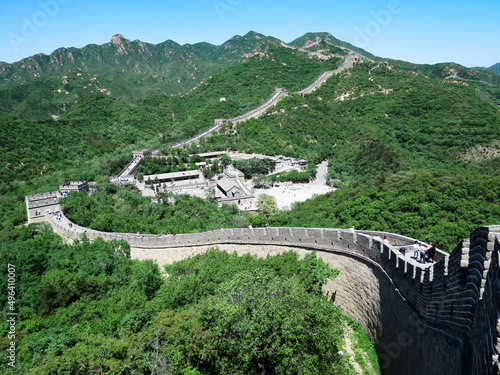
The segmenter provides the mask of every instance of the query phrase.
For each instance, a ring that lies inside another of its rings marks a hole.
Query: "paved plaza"
[[[325,194],[332,191],[337,190],[327,185],[326,184],[327,162],[326,161],[318,165],[317,175],[317,179],[313,182],[305,184],[301,183],[294,184],[289,182],[277,184],[280,186],[264,189],[254,189],[254,193],[256,197],[262,194],[270,195],[276,198],[279,209],[284,209],[291,208],[292,204],[296,202],[303,202],[317,195]]]

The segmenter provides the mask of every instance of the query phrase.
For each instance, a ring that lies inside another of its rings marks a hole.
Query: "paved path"
[[[254,193],[257,198],[259,195],[266,194],[275,197],[279,208],[282,209],[290,208],[296,202],[303,202],[317,195],[321,195],[336,190],[336,189],[326,185],[327,162],[326,161],[318,165],[317,178],[314,182],[308,183],[300,183],[296,184],[288,182],[279,184],[279,187],[274,187],[266,189],[255,189]]]
[[[79,235],[84,233],[86,228],[81,227],[72,223],[65,215],[61,215],[59,219],[59,215],[49,215],[48,218],[49,223],[53,226],[57,225],[62,227],[63,228],[71,231]]]
[[[398,255],[402,258],[408,263],[417,266],[421,268],[426,268],[430,267],[432,263],[429,262],[423,263],[414,258],[413,259],[414,250],[412,245],[408,246],[403,246],[407,249],[406,250],[403,254],[400,250],[401,246],[390,244],[390,245],[394,245],[393,246],[398,253]],[[425,245],[427,247],[428,244],[421,242],[418,243]]]

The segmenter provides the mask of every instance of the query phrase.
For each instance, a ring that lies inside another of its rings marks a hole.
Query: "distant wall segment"
[[[288,96],[289,92],[285,89],[281,88],[276,88],[275,92],[264,104],[242,115],[228,119],[216,119],[212,127],[189,139],[170,145],[169,148],[173,148],[182,147],[189,144],[198,142],[201,138],[205,137],[220,129],[224,124],[229,123],[237,124],[250,119],[259,117],[269,109],[274,106],[284,97]],[[311,93],[317,89],[333,75],[339,74],[343,71],[350,68],[356,60],[360,59],[362,57],[352,51],[345,57],[344,64],[335,70],[323,72],[309,87],[294,93],[304,96]]]
[[[74,239],[85,233],[90,240],[100,237],[106,240],[123,239],[131,245],[134,257],[142,259],[155,259],[162,264],[171,263],[205,251],[216,246],[229,251],[236,251],[240,254],[247,253],[262,257],[294,249],[302,255],[314,250],[330,265],[342,271],[336,280],[324,288],[330,295],[335,294],[335,303],[339,303],[347,314],[357,320],[375,343],[384,374],[455,374],[494,375],[500,372],[498,357],[500,350],[500,275],[499,254],[500,226],[481,227],[472,233],[470,239],[462,242],[449,256],[439,252],[436,264],[426,269],[407,262],[395,247],[384,245],[376,236],[386,235],[399,246],[411,245],[414,240],[403,236],[378,232],[352,232],[348,230],[315,228],[260,228],[226,229],[209,232],[165,236],[99,232],[74,225],[70,228],[65,222],[49,219],[56,232],[69,239]]]

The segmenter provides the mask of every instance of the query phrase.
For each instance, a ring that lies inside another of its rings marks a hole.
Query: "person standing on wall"
[[[414,251],[413,258],[417,260],[419,259],[420,253],[420,244],[419,246],[418,241],[414,241],[414,243],[413,247]]]
[[[426,249],[425,245],[421,244],[420,247],[420,258],[419,262],[421,263],[425,263],[426,255]]]
[[[382,238],[383,243],[386,245],[390,245],[390,243],[386,236],[384,235]]]
[[[430,242],[428,246],[425,251],[425,252],[427,255],[427,261],[432,262],[434,261],[434,259],[436,251],[435,245],[432,243],[434,242]]]

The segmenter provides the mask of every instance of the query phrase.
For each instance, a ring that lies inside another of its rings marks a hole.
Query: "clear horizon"
[[[479,3],[444,0],[438,3],[428,0],[415,1],[409,0],[358,0],[355,5],[337,1],[312,0],[306,3],[293,0],[287,1],[277,0],[271,3],[259,0],[195,0],[188,3],[148,0],[139,3],[130,0],[99,2],[92,0],[81,3],[74,0],[27,0],[21,3],[17,3],[0,0],[3,4],[2,21],[0,25],[0,61],[11,63],[41,53],[49,55],[55,50],[62,47],[83,47],[90,44],[106,44],[114,34],[121,34],[128,39],[157,44],[169,39],[181,44],[203,42],[219,45],[236,35],[243,35],[252,30],[265,35],[275,37],[287,43],[309,32],[327,32],[339,39],[364,49],[377,56],[419,63],[435,64],[441,62],[453,62],[469,67],[488,67],[500,62],[500,51],[497,47],[500,36],[498,21],[500,14],[500,1],[483,0]]]

